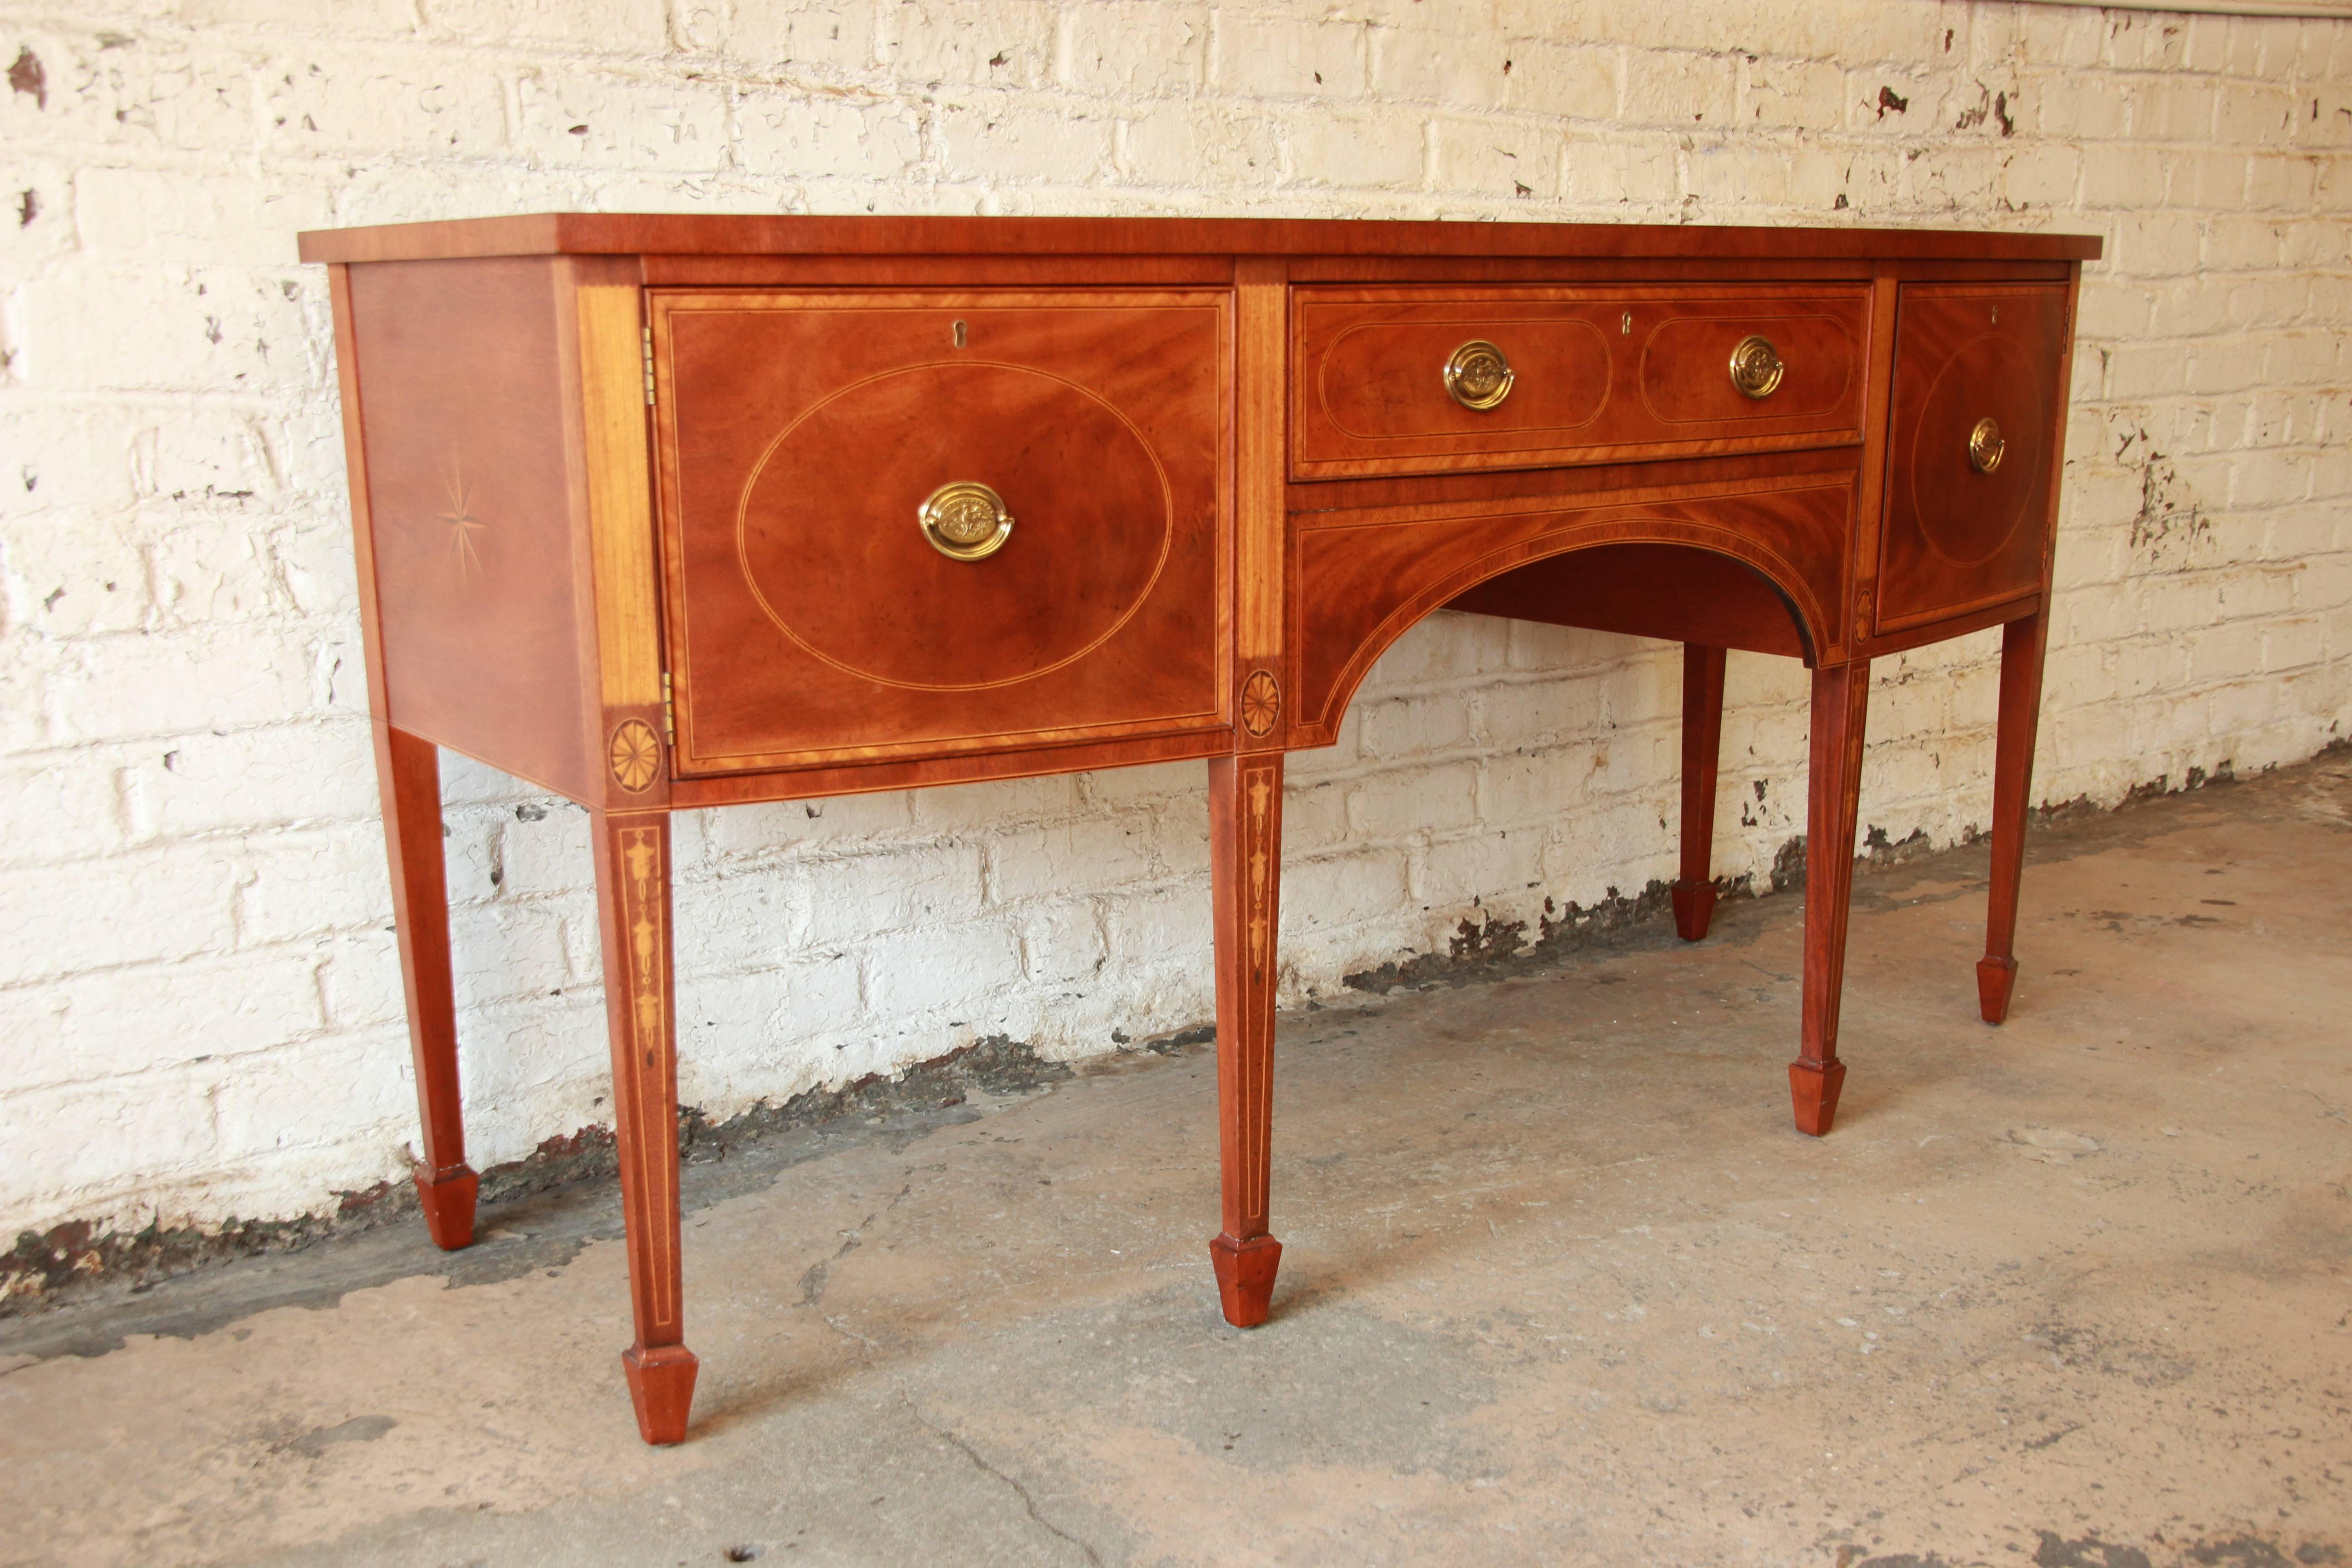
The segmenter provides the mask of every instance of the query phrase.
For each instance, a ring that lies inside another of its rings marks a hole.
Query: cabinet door
[[[652,310],[678,763],[687,773],[1100,740],[1221,725],[1225,709],[1221,645],[1228,310],[1223,292],[1003,294],[656,292]]]
[[[2053,467],[2064,390],[2059,383],[2067,333],[2067,292],[2062,286],[1916,285],[1904,288],[1898,309],[1886,496],[1880,557],[1876,629],[1885,634],[2022,597],[2039,589],[2053,507]]]

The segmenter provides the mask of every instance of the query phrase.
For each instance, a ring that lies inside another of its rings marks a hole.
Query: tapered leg
[[[1721,647],[1688,643],[1684,647],[1682,792],[1679,876],[1670,889],[1677,931],[1683,941],[1696,942],[1706,936],[1717,900],[1711,866],[1727,651]]]
[[[667,813],[623,815],[596,812],[593,831],[614,1092],[614,1100],[635,1341],[623,1358],[641,1433],[647,1444],[677,1444],[685,1435],[698,1363],[683,1344],[677,1092],[670,900],[670,831]]]
[[[421,1121],[421,1156],[413,1173],[431,1237],[444,1250],[466,1247],[473,1238],[478,1180],[466,1160],[457,1066],[447,897],[436,748],[433,743],[378,721],[373,725],[383,816]]]
[[[1796,1126],[1801,1131],[1820,1137],[1831,1130],[1845,1071],[1836,1049],[1869,678],[1867,658],[1815,671],[1813,675],[1810,758],[1801,1054],[1789,1068]]]
[[[1256,1326],[1266,1317],[1282,1247],[1268,1231],[1271,1110],[1283,757],[1276,752],[1213,759],[1209,763],[1214,922],[1218,1085],[1222,1160],[1222,1232],[1210,1243],[1224,1317],[1236,1327]]]
[[[1977,967],[1981,1017],[1989,1024],[1999,1025],[2005,1020],[2017,968],[2013,947],[2047,631],[2046,611],[2005,626],[2000,675],[1990,851],[1991,861],[1986,952]]]

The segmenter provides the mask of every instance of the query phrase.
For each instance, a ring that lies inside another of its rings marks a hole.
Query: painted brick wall
[[[1235,214],[1966,225],[2105,234],[2084,297],[2039,798],[2116,802],[2137,784],[2304,758],[2352,718],[2352,26],[1929,0],[1364,0],[1360,5],[752,0],[92,0],[71,9],[0,0],[0,54],[15,61],[0,115],[0,1236],[70,1218],[178,1222],[299,1214],[401,1172],[414,1119],[367,739],[324,277],[292,261],[298,227],[549,208]],[[1196,765],[684,817],[678,903],[686,1098],[718,1114],[1003,1033],[1072,1057],[1209,1016],[1204,811]],[[1670,876],[1678,655],[1633,639],[1440,616],[1388,654],[1332,751],[1299,758],[1288,806],[1285,993],[1295,1001],[1486,918],[1530,921]],[[465,1068],[478,1163],[606,1117],[588,845],[581,812],[458,763],[447,811]],[[1948,843],[1987,818],[1994,673],[1991,633],[1883,663],[1873,696],[1865,827]],[[1733,656],[1718,867],[1759,879],[1801,821],[1804,677],[1792,664]]]

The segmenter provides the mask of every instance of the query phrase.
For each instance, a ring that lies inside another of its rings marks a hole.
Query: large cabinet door
[[[2067,290],[2063,286],[1911,285],[1902,289],[1896,329],[1886,498],[1881,540],[1876,629],[1885,634],[2021,598],[2039,589],[2053,509],[2053,441],[2065,394],[2060,377],[2067,335]]]
[[[1110,739],[1222,726],[1227,712],[1222,646],[1229,302],[1224,292],[885,293],[656,290],[653,299],[663,523],[680,772],[687,774]]]

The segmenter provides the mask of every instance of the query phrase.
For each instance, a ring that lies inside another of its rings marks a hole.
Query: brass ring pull
[[[1968,453],[1970,464],[1979,473],[1990,475],[1999,468],[2005,455],[2005,442],[1994,418],[1987,417],[1978,422],[1971,432],[1968,445]]]
[[[1444,363],[1443,377],[1446,391],[1462,406],[1475,411],[1490,410],[1502,403],[1511,391],[1516,374],[1501,350],[1492,342],[1474,339],[1457,347]]]
[[[1769,396],[1782,383],[1786,367],[1771,342],[1762,336],[1751,334],[1740,341],[1732,353],[1729,363],[1730,377],[1738,390],[1750,399],[1760,400]]]
[[[926,540],[942,554],[958,561],[976,562],[996,552],[1008,540],[1014,522],[997,493],[982,483],[956,480],[936,489],[919,507],[918,522]]]

